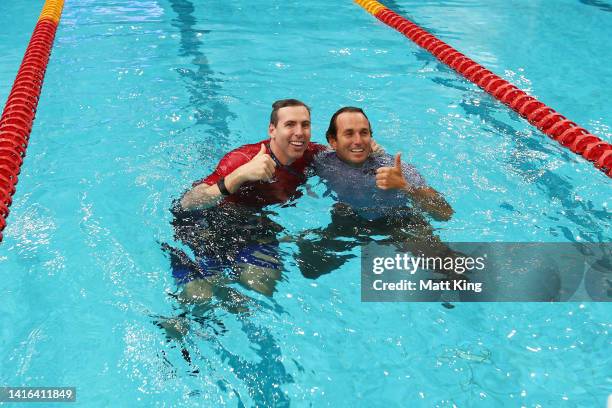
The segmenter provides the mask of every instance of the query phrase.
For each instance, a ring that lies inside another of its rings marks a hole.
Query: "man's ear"
[[[268,130],[268,134],[272,140],[275,136],[275,133],[276,127],[273,123],[270,123],[269,126]]]
[[[330,138],[328,141],[330,145],[333,150],[336,150],[337,144],[337,140],[333,138]]]

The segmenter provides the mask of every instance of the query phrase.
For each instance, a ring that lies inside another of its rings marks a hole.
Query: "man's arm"
[[[400,152],[395,157],[395,165],[392,167],[382,167],[377,170],[376,179],[377,187],[384,190],[391,189],[399,189],[405,191],[413,200],[416,205],[428,213],[435,219],[439,221],[449,221],[454,212],[452,208],[440,194],[432,188],[428,187],[417,187],[410,185],[404,176],[402,169]]]
[[[273,177],[275,170],[275,164],[270,155],[266,154],[266,149],[263,143],[260,150],[256,156],[224,177],[224,184],[231,195],[239,189],[241,185],[248,181],[268,180]],[[209,185],[204,183],[194,187],[183,195],[180,201],[180,204],[183,210],[191,210],[208,208],[217,204],[223,197],[223,196],[217,184]]]
[[[404,189],[412,198],[416,205],[431,215],[435,219],[438,221],[446,221],[450,220],[454,212],[452,208],[448,203],[437,191],[430,187],[412,188],[409,187]]]

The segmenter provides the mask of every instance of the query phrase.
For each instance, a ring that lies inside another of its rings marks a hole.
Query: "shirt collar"
[[[273,152],[271,148],[269,141],[267,144],[266,142],[266,147],[269,152],[269,154],[272,159],[275,163],[278,168],[282,168],[284,169],[291,174],[295,176],[300,178],[304,177],[304,175],[295,170],[291,165],[285,165],[280,162],[280,161]]]

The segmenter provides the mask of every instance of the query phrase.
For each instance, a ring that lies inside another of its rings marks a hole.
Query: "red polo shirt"
[[[295,194],[298,186],[306,181],[306,169],[312,162],[316,154],[326,149],[323,145],[309,142],[303,156],[287,166],[283,165],[276,167],[273,182],[264,181],[246,182],[234,193],[225,197],[225,201],[253,207],[259,207],[286,202]],[[269,139],[256,143],[242,146],[228,153],[222,158],[214,172],[199,182],[194,183],[195,186],[203,183],[209,185],[216,184],[221,177],[225,177],[241,166],[248,162],[259,153],[262,144],[266,144],[266,153],[270,154]]]

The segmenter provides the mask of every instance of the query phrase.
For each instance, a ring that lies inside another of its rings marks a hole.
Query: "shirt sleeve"
[[[225,177],[231,173],[236,169],[249,161],[250,157],[246,154],[238,149],[228,153],[222,158],[213,172],[205,178],[197,182],[193,183],[193,187],[202,184],[212,185],[217,183],[220,178]]]

